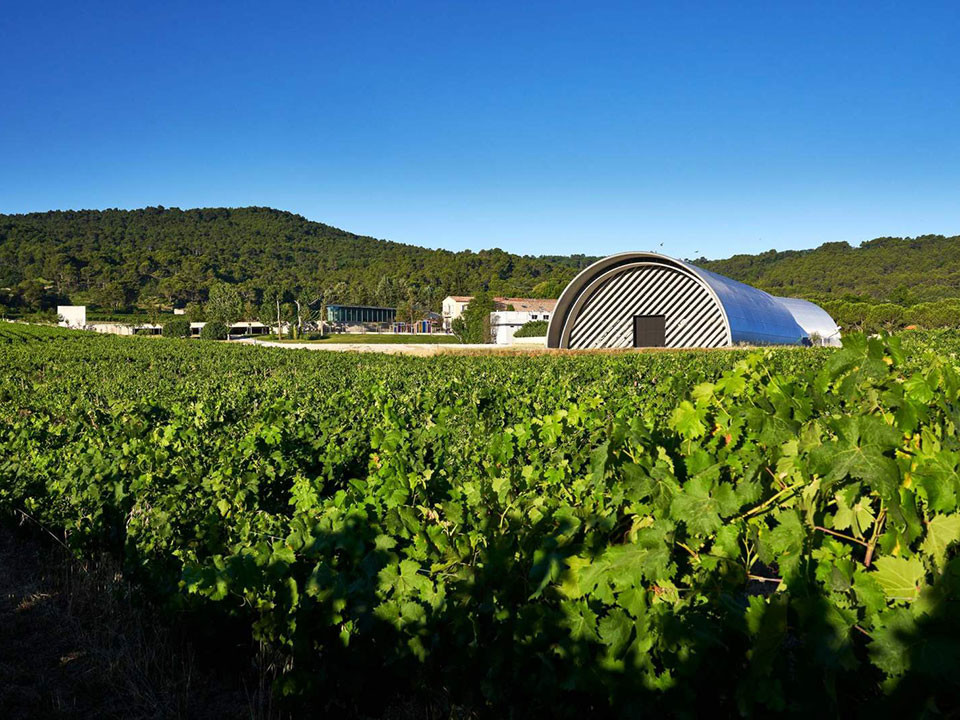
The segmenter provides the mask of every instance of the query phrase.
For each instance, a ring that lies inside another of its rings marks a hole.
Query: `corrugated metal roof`
[[[808,336],[790,311],[773,296],[761,290],[702,268],[687,264],[692,269],[712,288],[722,303],[728,319],[732,343],[765,344],[800,344]]]
[[[796,321],[809,336],[816,334],[820,337],[822,343],[827,345],[840,346],[840,328],[833,319],[824,309],[809,301],[797,298],[782,297],[772,296],[792,314]]]

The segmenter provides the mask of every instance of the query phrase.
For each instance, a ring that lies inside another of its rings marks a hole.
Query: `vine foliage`
[[[842,350],[780,350],[542,358],[437,358],[355,357],[59,334],[48,341],[1,341],[0,508],[23,512],[62,532],[79,553],[105,548],[122,556],[130,576],[177,611],[233,619],[289,659],[277,689],[290,700],[369,710],[384,697],[415,688],[494,715],[542,709],[560,717],[598,708],[628,716],[657,711],[745,713],[956,708],[960,577],[958,490],[960,382],[951,338],[912,338],[906,351],[898,338],[848,337]],[[382,693],[368,692],[373,675]]]

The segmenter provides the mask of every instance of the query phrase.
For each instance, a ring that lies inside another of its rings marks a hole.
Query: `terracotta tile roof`
[[[495,297],[494,300],[500,310],[509,305],[513,306],[514,311],[527,312],[538,312],[549,313],[553,311],[558,301],[557,299],[543,299],[527,298],[505,297]],[[472,300],[474,296],[448,296],[453,300],[457,302],[468,302]]]
[[[495,302],[501,305],[512,305],[515,311],[524,312],[538,312],[549,313],[553,311],[558,301],[554,299],[513,298],[508,298],[496,297]]]

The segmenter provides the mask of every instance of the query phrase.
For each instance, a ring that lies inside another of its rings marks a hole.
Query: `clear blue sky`
[[[287,209],[352,231],[420,245],[455,249],[497,247],[520,253],[601,253],[658,247],[677,256],[723,257],[736,252],[808,247],[836,239],[856,243],[879,235],[960,234],[960,3],[716,2],[342,2],[325,3],[6,3],[0,21],[0,212],[163,205],[180,207],[264,205]]]

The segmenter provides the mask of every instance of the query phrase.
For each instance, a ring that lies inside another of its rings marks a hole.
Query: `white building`
[[[57,306],[58,323],[61,327],[78,328],[82,328],[86,326],[86,306]]]
[[[244,335],[264,335],[276,330],[276,324],[268,325],[258,321],[235,321],[228,329],[229,336]],[[199,336],[206,322],[190,322],[191,336]],[[281,323],[281,332],[289,332],[290,324],[285,321]]]
[[[499,345],[508,345],[514,342],[514,335],[522,326],[531,321],[531,314],[526,312],[508,311],[495,311],[490,314],[490,329],[493,342]]]
[[[442,327],[445,332],[451,332],[453,321],[461,316],[466,307],[473,298],[473,296],[448,296],[443,300],[442,307]]]
[[[521,298],[497,298],[498,306],[503,306],[508,309],[495,311],[490,314],[491,335],[497,344],[512,344],[514,340],[514,335],[525,323],[536,321],[549,321],[558,300],[529,299]]]
[[[93,323],[87,327],[99,333],[119,335],[134,335],[141,331],[147,334],[162,335],[163,325],[146,323],[136,324],[113,322],[103,322],[101,323]],[[276,329],[276,325],[267,325],[258,321],[237,321],[229,327],[229,336],[266,335]],[[191,336],[198,337],[206,322],[190,322]],[[287,332],[290,325],[284,321],[281,325],[283,332]]]
[[[508,343],[518,327],[532,320],[548,320],[558,300],[546,299],[495,297],[496,311],[491,314],[491,332],[496,338],[505,337],[504,343]],[[453,321],[462,315],[473,296],[449,296],[443,300],[443,329],[450,333]],[[495,341],[501,343],[500,338]],[[494,330],[502,327],[502,330]]]

